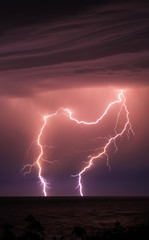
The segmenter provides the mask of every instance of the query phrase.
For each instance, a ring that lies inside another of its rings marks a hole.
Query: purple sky
[[[149,116],[148,112],[149,92],[149,4],[144,1],[114,2],[98,4],[77,2],[71,6],[65,1],[59,5],[43,5],[37,0],[35,9],[26,1],[23,8],[15,1],[14,5],[8,0],[6,5],[1,6],[0,59],[0,159],[0,196],[41,195],[41,189],[38,183],[36,167],[31,174],[25,177],[19,172],[24,164],[34,162],[37,157],[38,148],[34,144],[30,152],[26,157],[28,146],[36,139],[42,123],[42,115],[54,112],[61,106],[68,107],[72,110],[75,117],[87,121],[93,121],[102,114],[109,103],[117,98],[117,89],[124,88],[131,121],[136,135],[128,140],[126,135],[117,142],[119,150],[116,154],[112,146],[109,150],[110,162],[113,171],[108,172],[105,159],[100,159],[83,177],[85,195],[149,195],[149,177],[148,128]],[[83,161],[86,161],[90,148],[98,147],[97,137],[112,135],[114,118],[117,109],[112,109],[102,125],[92,129],[76,126],[63,116],[49,121],[43,139],[44,144],[52,147],[44,151],[48,160],[54,159],[60,161],[52,166],[45,163],[43,167],[44,175],[51,184],[47,195],[78,195],[78,190],[75,190],[77,180],[69,175],[77,173]]]

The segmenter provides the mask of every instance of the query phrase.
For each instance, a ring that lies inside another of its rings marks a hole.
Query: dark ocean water
[[[124,226],[127,226],[139,224],[145,221],[149,220],[149,197],[82,197],[49,197],[45,198],[41,197],[22,197],[12,198],[0,197],[0,231],[1,233],[2,226],[7,223],[12,223],[15,227],[15,232],[19,233],[23,232],[25,225],[24,219],[31,213],[45,228],[45,232],[48,239],[55,235],[59,236],[62,234],[67,235],[71,234],[74,226],[81,226],[89,232],[91,232],[99,228],[108,228],[113,226],[117,220],[119,222]]]

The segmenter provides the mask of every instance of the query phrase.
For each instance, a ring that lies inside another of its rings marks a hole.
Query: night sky
[[[135,136],[130,133],[129,140],[126,133],[117,140],[118,151],[117,153],[112,145],[108,150],[111,172],[107,169],[105,157],[97,160],[92,168],[83,175],[82,180],[84,188],[84,196],[102,196],[149,195],[149,155],[148,151],[149,143],[148,137],[149,107],[149,3],[145,1],[82,1],[57,1],[30,1],[18,0],[10,1],[6,0],[0,2],[0,196],[41,196],[42,192],[37,173],[37,167],[33,168],[31,174],[25,176],[20,172],[25,163],[32,163],[36,160],[39,150],[35,142],[43,122],[42,116],[53,113],[60,107],[68,107],[77,119],[87,121],[94,121],[102,114],[109,103],[117,99],[119,89],[124,89],[128,109]],[[44,158],[55,163],[42,162],[43,175],[49,183],[48,196],[79,196],[76,178],[70,177],[80,171],[82,165],[95,148],[100,147],[104,144],[104,140],[98,137],[107,137],[113,134],[114,124],[118,107],[113,107],[103,121],[97,126],[92,127],[75,125],[64,114],[49,120],[42,139],[43,145],[50,147],[45,148]],[[124,124],[123,113],[119,121]]]

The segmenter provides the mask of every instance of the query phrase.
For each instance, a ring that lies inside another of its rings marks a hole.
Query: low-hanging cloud
[[[136,4],[134,7],[129,4],[119,4],[115,5],[101,6],[84,12],[75,16],[63,17],[61,21],[56,19],[40,24],[29,25],[23,28],[18,28],[5,31],[0,37],[0,95],[29,95],[38,92],[64,88],[70,88],[103,85],[132,85],[136,84],[142,85],[148,85],[149,69],[149,47],[148,43],[149,37],[149,9],[145,5]]]

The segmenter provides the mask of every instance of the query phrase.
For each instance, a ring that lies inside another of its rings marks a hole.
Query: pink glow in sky
[[[111,172],[106,168],[106,160],[97,161],[94,166],[82,179],[84,195],[149,195],[148,129],[149,115],[148,111],[149,93],[149,37],[148,33],[149,25],[149,9],[147,1],[135,1],[135,6],[132,0],[115,4],[111,2],[83,7],[79,5],[75,12],[70,6],[64,11],[65,4],[61,6],[57,14],[57,6],[45,9],[43,14],[40,7],[34,6],[36,11],[28,12],[28,7],[17,5],[17,9],[11,14],[12,7],[0,8],[0,22],[1,26],[0,39],[0,163],[0,196],[7,196],[42,195],[38,186],[37,169],[33,168],[32,174],[24,176],[19,172],[26,163],[32,164],[37,157],[40,149],[34,144],[28,153],[27,150],[31,143],[35,140],[43,123],[42,116],[51,114],[61,107],[70,109],[75,118],[89,122],[94,121],[101,116],[110,102],[114,101],[119,89],[124,89],[131,122],[136,135],[127,140],[127,134],[120,138],[117,144],[120,150],[116,154],[113,146],[109,149]],[[116,107],[104,118],[104,125],[93,126],[89,128],[80,125],[74,126],[74,123],[63,115],[48,121],[44,135],[42,139],[43,144],[51,147],[44,150],[45,159],[55,162],[49,166],[48,162],[43,163],[43,175],[50,184],[49,196],[64,195],[78,195],[76,189],[76,179],[69,176],[79,172],[88,155],[92,154],[96,148],[104,145],[105,141],[98,138],[111,136],[114,128],[115,118],[118,108]],[[124,125],[125,118],[123,112],[119,121]]]

